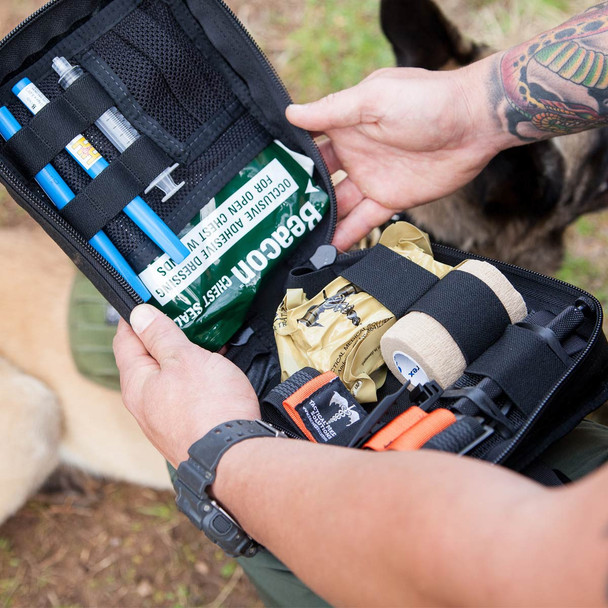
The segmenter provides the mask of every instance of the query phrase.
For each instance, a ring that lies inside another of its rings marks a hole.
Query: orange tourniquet
[[[307,428],[295,408],[321,388],[332,381],[337,378],[336,374],[330,371],[316,377],[304,385],[282,403],[291,418],[304,435],[312,442],[317,443],[316,440]]]
[[[417,406],[412,406],[392,421],[385,426],[368,441],[363,447],[371,449],[375,451],[383,451],[388,450],[391,443],[416,424],[429,415]]]
[[[418,407],[414,405],[384,427],[369,440],[363,447],[377,451],[383,451],[392,450],[401,451],[416,450],[456,421],[455,415],[444,409],[440,409],[428,414]]]
[[[445,409],[439,409],[434,411],[416,424],[389,445],[389,450],[404,451],[416,450],[420,448],[431,439],[457,421],[456,416],[451,412]]]

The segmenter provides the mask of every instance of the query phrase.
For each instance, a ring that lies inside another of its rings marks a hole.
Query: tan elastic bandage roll
[[[378,400],[376,390],[384,383],[387,372],[380,350],[380,340],[385,331],[396,322],[395,316],[371,295],[361,290],[342,277],[338,277],[317,294],[309,298],[301,289],[289,289],[276,314],[274,328],[283,381],[304,367],[311,367],[322,372],[333,370],[361,404]],[[379,243],[441,278],[451,271],[452,267],[434,260],[432,248],[428,236],[417,228],[405,222],[397,222],[385,230]]]
[[[409,379],[415,385],[431,380],[437,381],[442,388],[446,388],[455,382],[463,373],[467,365],[465,358],[459,347],[446,328],[433,318],[423,312],[410,312],[385,333],[381,341],[381,349],[384,360],[393,374],[402,382]],[[491,264],[475,260],[467,260],[455,269],[473,275],[485,283],[503,304],[511,323],[516,323],[524,319],[527,314],[527,308],[523,298],[500,271]]]

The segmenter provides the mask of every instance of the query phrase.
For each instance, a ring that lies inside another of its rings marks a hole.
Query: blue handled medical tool
[[[130,285],[143,301],[148,302],[151,298],[151,294],[140,279],[104,232],[100,231],[88,241],[117,271]],[[35,179],[56,207],[60,210],[66,206],[76,196],[54,168],[49,164],[36,175]],[[6,107],[0,107],[0,135],[7,141],[23,128]]]
[[[183,262],[189,254],[189,250],[139,195],[124,208],[124,212],[141,228],[143,232],[177,263]],[[95,178],[110,165],[86,139],[81,133],[69,143],[66,150],[87,173],[90,177]],[[51,102],[28,78],[24,78],[13,87],[13,92],[28,109],[35,115]]]
[[[116,107],[112,107],[99,118],[95,124],[114,146],[122,153],[140,138],[140,134]],[[86,74],[80,66],[70,64],[68,60],[63,57],[54,57],[52,67],[60,78],[58,84],[65,90]],[[146,195],[156,187],[160,189],[165,195],[161,202],[166,202],[185,185],[185,181],[177,185],[171,174],[174,170],[178,168],[180,164],[174,164],[163,171],[154,179],[145,191]]]

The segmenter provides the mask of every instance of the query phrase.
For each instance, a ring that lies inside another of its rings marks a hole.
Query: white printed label
[[[404,353],[397,350],[393,355],[394,362],[402,376],[411,382],[412,386],[416,386],[428,383],[429,379],[426,373],[416,361]]]
[[[32,83],[30,83],[19,92],[18,97],[22,102],[34,115],[40,112],[44,107],[50,103],[49,99]]]
[[[168,304],[202,275],[214,263],[298,190],[296,182],[279,161],[275,159],[246,184],[204,219],[181,240],[188,247],[190,254],[185,261],[177,265],[166,255],[162,256],[140,274],[140,278],[162,306]]]

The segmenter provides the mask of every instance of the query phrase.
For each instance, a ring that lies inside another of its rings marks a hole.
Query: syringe
[[[112,107],[100,117],[95,124],[115,147],[122,153],[141,137],[139,133],[116,107]],[[145,191],[146,195],[157,186],[165,195],[161,202],[166,202],[185,185],[185,181],[177,185],[171,175],[174,170],[178,168],[180,164],[173,164],[155,178]],[[78,65],[73,65],[63,57],[54,57],[52,67],[60,77],[59,84],[64,89],[68,88],[85,74],[84,70]]]
[[[128,204],[124,208],[124,213],[154,242],[177,263],[183,262],[189,256],[189,250],[141,197],[137,196]],[[83,135],[78,135],[64,148],[72,157],[86,172],[93,180],[109,167],[109,164],[100,154],[86,139]],[[37,114],[51,102],[28,78],[23,78],[12,88],[13,92],[33,114]]]
[[[151,299],[151,294],[140,279],[104,232],[101,231],[91,238],[90,243],[123,277],[145,303]],[[56,207],[61,210],[75,198],[74,194],[52,165],[47,165],[34,177]],[[20,131],[22,127],[6,107],[0,107],[0,135],[7,141]]]

